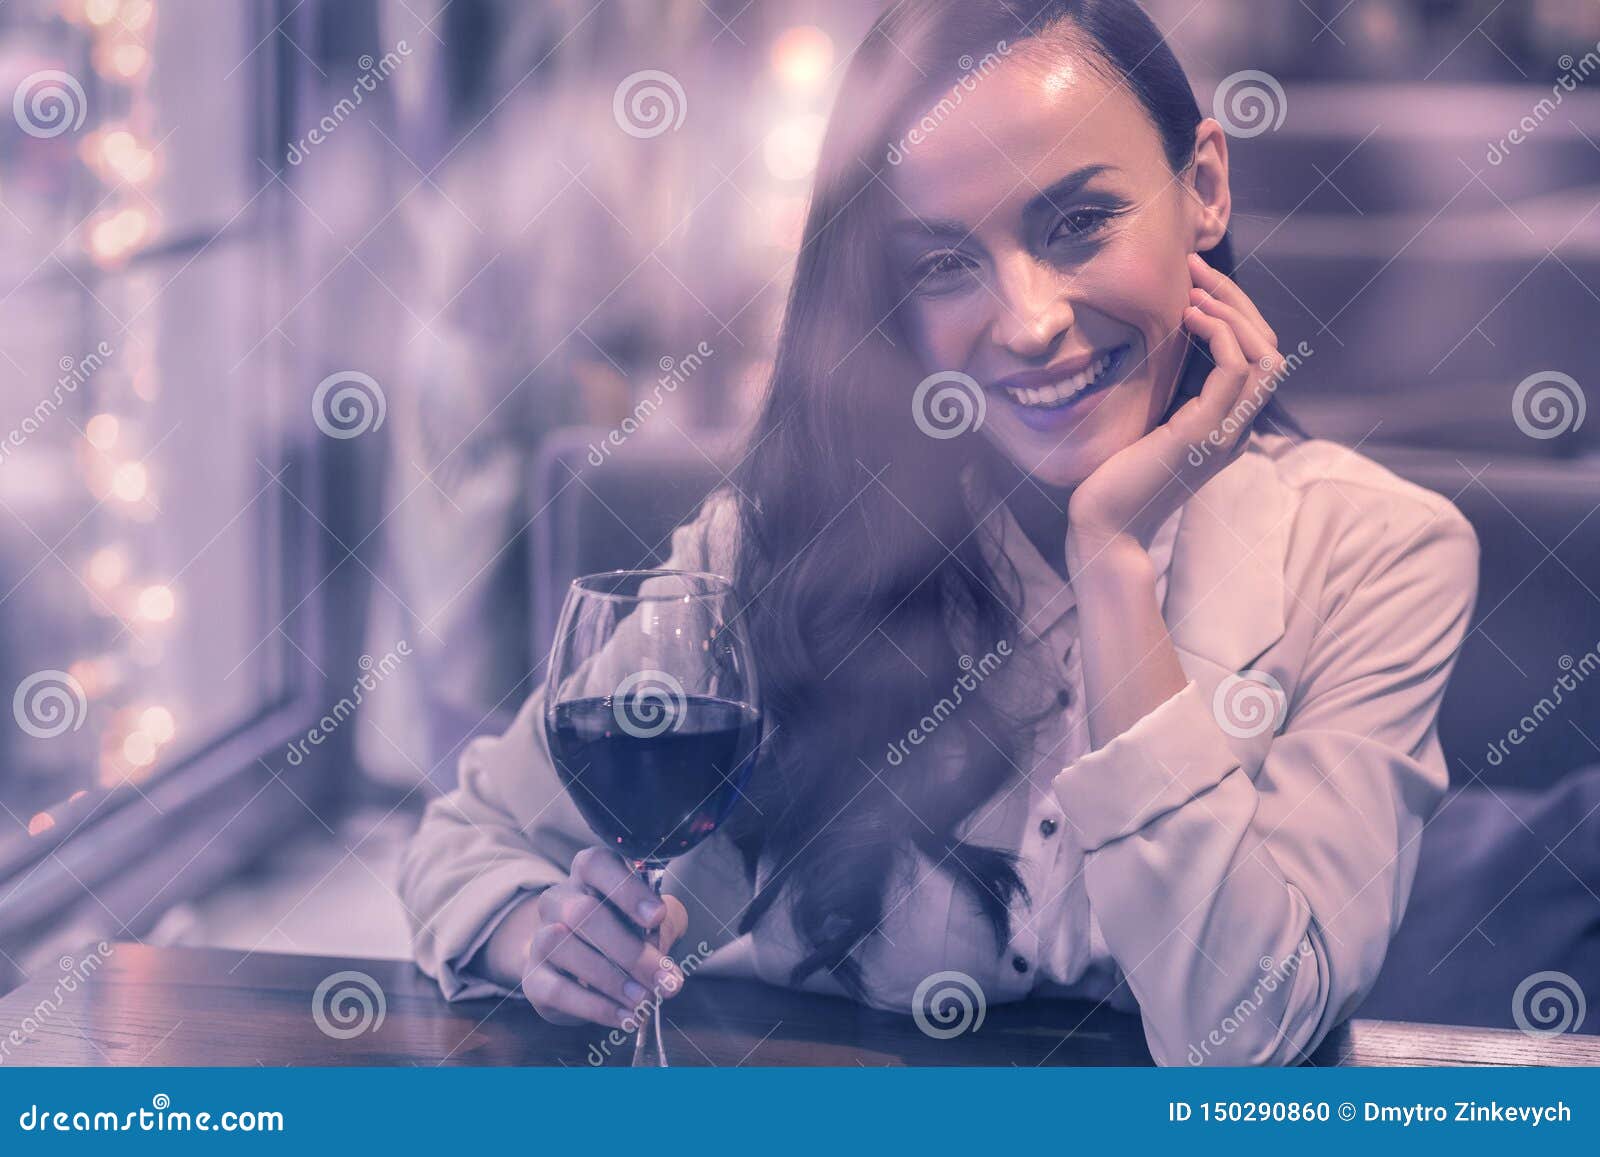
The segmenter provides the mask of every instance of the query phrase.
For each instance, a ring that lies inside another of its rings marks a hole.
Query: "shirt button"
[[[1056,820],[1049,818],[1045,818],[1040,821],[1039,828],[1042,835],[1047,838],[1053,836],[1058,826]]]
[[[1012,965],[1015,971],[1020,974],[1026,973],[1029,968],[1029,961],[1022,955],[1018,954],[1013,957],[1012,961]]]
[[[1056,698],[1059,706],[1064,708],[1069,706],[1072,701],[1072,696],[1070,690],[1063,688],[1057,692]]]

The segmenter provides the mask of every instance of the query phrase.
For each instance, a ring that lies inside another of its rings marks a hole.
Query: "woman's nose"
[[[1038,359],[1051,354],[1074,324],[1074,312],[1058,273],[1021,254],[1001,269],[991,340],[1019,358]]]

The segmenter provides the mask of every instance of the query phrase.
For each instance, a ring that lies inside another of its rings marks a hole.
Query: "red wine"
[[[747,777],[760,730],[760,714],[744,704],[703,696],[683,696],[666,708],[659,700],[611,696],[559,702],[547,715],[546,736],[561,782],[593,831],[626,858],[656,867],[692,848],[716,830],[729,813]]]

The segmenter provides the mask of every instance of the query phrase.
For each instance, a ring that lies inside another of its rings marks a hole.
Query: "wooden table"
[[[546,1065],[627,1064],[632,1042],[610,1043],[600,1026],[560,1028],[545,1023],[521,1000],[446,1003],[430,980],[409,963],[117,944],[98,970],[74,992],[57,993],[58,975],[41,975],[0,999],[0,1045],[12,1065]],[[988,1007],[981,1029],[949,1040],[930,1039],[910,1019],[835,999],[700,976],[666,1005],[668,1057],[677,1065],[1141,1065],[1150,1063],[1138,1018],[1075,1002],[1044,1000]],[[1600,1065],[1600,1037],[1571,1035],[1537,1039],[1519,1032],[1356,1020],[1336,1031],[1313,1058],[1319,1065]],[[341,972],[361,972],[382,990],[385,1009],[382,1024],[342,1040],[326,1033],[313,1015],[313,994],[327,978]],[[21,1045],[6,1040],[18,1027],[28,1028]]]

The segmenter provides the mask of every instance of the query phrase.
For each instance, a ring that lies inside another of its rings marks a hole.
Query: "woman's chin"
[[[1142,429],[1126,431],[1097,425],[1095,429],[1080,428],[1067,433],[1044,436],[1007,416],[993,415],[984,430],[997,451],[1019,471],[1030,476],[1039,485],[1062,489],[1075,487],[1115,454],[1136,440]]]

